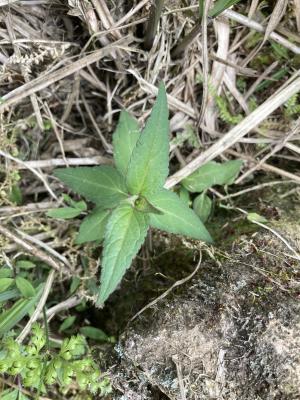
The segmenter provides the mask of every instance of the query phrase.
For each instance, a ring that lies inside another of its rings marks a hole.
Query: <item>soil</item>
[[[116,391],[113,399],[126,400],[170,399],[191,400],[197,399],[256,400],[292,400],[300,399],[300,350],[299,261],[282,240],[268,230],[262,229],[255,232],[248,232],[233,239],[227,247],[202,248],[203,260],[199,271],[194,278],[145,311],[133,322],[126,327],[116,348],[118,363],[111,374]],[[299,252],[300,245],[299,208],[293,208],[290,201],[288,211],[280,211],[281,218],[276,217],[269,226],[282,236],[294,250]],[[175,249],[162,258],[171,262],[176,272],[184,260],[178,253],[179,244],[169,242],[169,246]],[[197,262],[192,256],[200,253],[193,242],[181,242],[189,255],[186,259],[190,269]]]

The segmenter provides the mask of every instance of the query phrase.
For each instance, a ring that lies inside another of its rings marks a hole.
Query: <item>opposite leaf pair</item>
[[[174,193],[163,188],[168,175],[169,153],[169,128],[167,99],[164,86],[160,85],[158,97],[143,131],[139,133],[137,121],[126,112],[122,112],[118,126],[113,136],[114,156],[116,168],[109,166],[70,168],[56,170],[54,174],[76,192],[97,204],[96,210],[85,219],[80,229],[79,241],[83,242],[85,236],[90,238],[90,231],[94,232],[94,238],[99,239],[104,234],[104,247],[101,265],[101,283],[97,301],[97,305],[101,305],[116,288],[141,246],[146,236],[149,226],[173,233],[185,235],[196,239],[212,242],[211,236],[195,213]]]

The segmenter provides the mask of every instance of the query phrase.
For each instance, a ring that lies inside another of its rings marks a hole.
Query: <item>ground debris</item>
[[[161,393],[172,399],[204,399],[249,400],[300,399],[300,358],[299,349],[300,343],[299,330],[300,326],[299,283],[299,264],[295,259],[284,256],[287,252],[283,243],[269,233],[261,233],[241,237],[232,245],[232,251],[222,262],[214,263],[205,261],[197,277],[187,284],[185,290],[177,294],[171,299],[164,301],[141,316],[124,334],[118,347],[118,353],[122,361],[120,369],[124,374],[116,377],[116,381],[123,382],[123,398],[127,398],[127,391],[136,391],[137,398],[146,399],[162,398],[149,393],[146,389],[150,387],[158,388]],[[300,229],[294,224],[294,243],[300,238]],[[132,379],[127,380],[128,373]]]

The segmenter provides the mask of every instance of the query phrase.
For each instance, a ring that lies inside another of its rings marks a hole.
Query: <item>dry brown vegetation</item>
[[[300,121],[300,97],[296,96],[300,89],[300,0],[268,1],[247,0],[236,5],[213,20],[204,16],[201,25],[198,19],[198,1],[166,0],[152,47],[146,50],[143,43],[153,1],[93,0],[0,0],[0,250],[0,264],[14,265],[16,259],[22,258],[40,260],[49,266],[45,294],[27,325],[23,320],[20,326],[21,341],[26,338],[34,321],[39,318],[49,296],[48,316],[54,319],[52,331],[56,337],[56,328],[72,309],[84,300],[92,307],[93,298],[85,284],[87,279],[97,276],[97,251],[91,246],[78,246],[73,243],[80,220],[59,221],[46,217],[44,212],[62,204],[61,194],[67,190],[51,173],[56,166],[112,164],[112,135],[121,109],[126,109],[139,119],[141,126],[149,114],[160,80],[166,85],[171,116],[171,175],[166,183],[169,189],[209,160],[241,159],[245,161],[240,175],[228,193],[222,189],[211,191],[215,199],[238,208],[240,195],[252,193],[255,200],[257,191],[266,186],[282,187],[281,196],[286,199],[290,196],[299,201]],[[140,269],[148,270],[153,247],[147,244],[142,252]],[[177,49],[184,37],[199,24],[198,30],[193,41]],[[75,276],[83,279],[76,293],[69,294],[70,280]],[[114,334],[120,331],[113,323],[97,327],[111,328]],[[88,323],[98,319],[94,315]],[[132,316],[139,310],[133,309]]]

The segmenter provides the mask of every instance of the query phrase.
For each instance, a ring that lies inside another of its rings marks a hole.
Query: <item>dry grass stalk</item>
[[[297,29],[300,34],[300,0],[294,0],[295,12],[296,19],[297,23]]]
[[[221,15],[225,16],[243,25],[262,33],[266,30],[265,29],[262,25],[257,22],[250,19],[232,10],[225,10]],[[273,40],[285,47],[296,54],[300,54],[300,47],[295,45],[280,35],[275,32],[271,32],[268,38]]]
[[[61,271],[63,270],[63,267],[53,258],[43,251],[37,248],[31,244],[22,239],[14,233],[12,232],[7,228],[2,225],[0,225],[0,234],[12,241],[25,250],[25,251],[41,260],[54,269],[54,270]]]
[[[25,84],[9,93],[2,98],[3,102],[0,106],[0,113],[4,112],[11,106],[19,102],[23,99],[41,90],[46,88],[52,84],[61,80],[75,73],[85,67],[98,61],[103,57],[109,54],[117,47],[121,46],[121,42],[117,43],[119,44],[109,45],[102,49],[95,51],[90,54],[83,57],[69,65],[61,68],[57,71],[45,74],[37,78],[32,81]]]
[[[34,311],[29,320],[19,335],[16,339],[17,343],[22,343],[26,338],[30,332],[33,324],[38,320],[39,316],[43,310],[53,285],[56,272],[53,269],[49,274],[44,286],[42,295],[37,304]]]
[[[252,168],[248,170],[237,179],[235,183],[237,184],[241,183],[244,179],[256,170],[260,165],[264,163],[271,157],[282,149],[289,141],[295,134],[299,133],[300,127],[300,119],[298,119],[293,128],[287,135],[283,137],[282,141],[276,144],[272,150],[265,156]]]
[[[266,117],[283,104],[292,96],[300,91],[300,78],[298,77],[286,87],[277,91],[273,96],[267,100],[220,139],[214,144],[202,153],[195,159],[168,179],[166,183],[166,188],[170,188],[173,187],[183,179],[193,173],[198,168],[205,163],[217,157],[229,148],[262,122]]]
[[[288,0],[277,0],[275,6],[265,30],[263,42],[265,42],[269,38],[271,34],[277,27],[277,26],[281,20],[286,10],[288,2]]]

